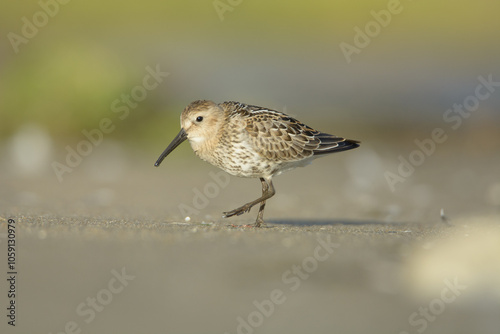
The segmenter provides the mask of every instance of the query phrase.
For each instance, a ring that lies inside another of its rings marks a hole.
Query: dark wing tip
[[[346,139],[343,141],[348,145],[352,146],[352,148],[356,148],[360,146],[361,142],[361,141]]]
[[[318,148],[313,151],[315,155],[327,154],[332,153],[350,150],[359,147],[361,142],[356,140],[347,139],[323,133],[320,134],[315,137],[321,140]]]

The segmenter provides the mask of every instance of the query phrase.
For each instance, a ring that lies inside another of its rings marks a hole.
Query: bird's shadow
[[[341,219],[296,219],[293,218],[289,219],[281,219],[273,220],[275,219],[268,220],[269,223],[279,225],[305,226],[324,226],[328,225],[332,226],[335,225],[352,226],[375,225],[399,225],[402,223],[394,222],[388,222],[373,220],[363,220]]]

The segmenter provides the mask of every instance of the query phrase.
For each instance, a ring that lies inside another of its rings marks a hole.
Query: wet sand
[[[435,155],[393,194],[388,187],[382,173],[396,164],[393,155],[376,153],[368,147],[357,155],[346,154],[314,162],[312,166],[290,172],[275,179],[277,195],[269,201],[266,210],[267,228],[257,229],[237,226],[254,222],[256,210],[234,219],[220,219],[221,212],[234,208],[259,195],[259,181],[233,178],[226,184],[223,177],[218,185],[214,177],[219,171],[187,154],[185,163],[170,161],[159,169],[152,168],[154,160],[127,154],[120,160],[103,162],[97,174],[91,157],[59,184],[50,173],[37,176],[21,176],[4,166],[0,227],[1,239],[0,266],[5,277],[7,273],[6,238],[8,218],[16,221],[16,327],[9,326],[5,315],[0,326],[5,333],[359,333],[498,333],[500,308],[500,217],[495,206],[495,176],[491,162],[479,161],[468,169],[458,168],[450,155]],[[5,313],[9,300],[6,295],[7,281],[3,278],[0,302]],[[129,167],[121,171],[116,167],[119,161]],[[440,208],[445,210],[447,222],[440,217]],[[192,211],[189,219],[185,219],[186,208]],[[194,200],[200,192],[207,198]]]

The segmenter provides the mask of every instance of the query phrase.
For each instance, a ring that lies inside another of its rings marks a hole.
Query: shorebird
[[[347,139],[318,131],[281,112],[267,108],[231,101],[218,104],[208,100],[198,100],[189,104],[183,111],[180,118],[181,124],[181,130],[159,157],[154,165],[158,167],[167,155],[187,139],[195,153],[198,157],[220,168],[230,174],[241,177],[259,178],[262,186],[262,196],[255,200],[233,210],[223,213],[224,218],[230,217],[248,212],[254,205],[261,204],[254,227],[260,227],[264,225],[263,214],[266,202],[270,198],[276,193],[271,178],[294,168],[307,165],[316,158],[332,153],[344,151],[359,147],[359,141]]]

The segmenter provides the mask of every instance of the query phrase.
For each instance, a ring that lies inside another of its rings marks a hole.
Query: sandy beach
[[[276,178],[277,195],[268,202],[267,227],[259,229],[240,226],[254,221],[255,210],[235,219],[221,219],[221,212],[238,205],[258,194],[260,186],[258,180],[231,178],[230,182],[215,169],[191,156],[187,165],[173,161],[156,170],[144,156],[130,164],[119,179],[105,181],[92,178],[92,171],[83,166],[58,184],[50,174],[37,178],[24,178],[14,173],[4,180],[1,214],[2,249],[6,247],[8,219],[15,220],[16,284],[16,327],[8,326],[5,316],[1,326],[6,333],[296,333],[496,333],[499,327],[500,232],[498,226],[499,216],[492,211],[486,215],[471,211],[458,201],[405,202],[405,195],[394,201],[387,186],[377,197],[377,189],[348,173],[354,161],[374,159],[373,152],[360,150],[359,157],[346,154],[319,161]],[[426,187],[414,185],[426,174],[424,168],[409,185],[402,185],[402,192],[423,193],[422,197],[436,196],[431,184]],[[218,176],[222,182],[216,197],[195,199]],[[2,251],[0,266],[7,269],[7,254]],[[4,294],[1,300],[5,314],[8,300]],[[189,219],[182,215],[187,209],[193,210]],[[440,216],[440,207],[445,207],[446,220]],[[477,201],[478,211],[488,207]],[[9,287],[2,280],[2,291]],[[443,186],[450,190],[452,183]],[[334,166],[336,173],[328,173]]]

